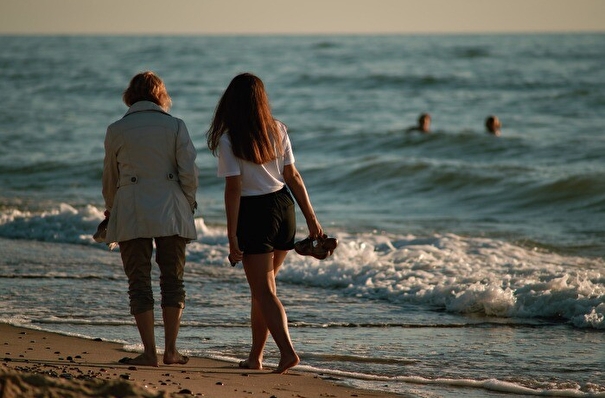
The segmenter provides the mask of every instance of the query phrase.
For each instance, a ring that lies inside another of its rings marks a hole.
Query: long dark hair
[[[277,157],[283,151],[277,124],[271,113],[270,105],[263,82],[255,75],[248,73],[243,73],[233,78],[217,105],[212,123],[207,133],[207,144],[212,153],[216,155],[221,135],[225,133],[229,134],[234,155],[239,158],[259,164],[263,164]]]

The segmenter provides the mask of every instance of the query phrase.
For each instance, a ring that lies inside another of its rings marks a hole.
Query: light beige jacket
[[[105,153],[103,173],[103,194],[106,208],[110,213],[106,239],[107,243],[124,241],[136,238],[150,238],[177,235],[192,240],[197,238],[193,215],[196,205],[196,192],[198,184],[198,170],[195,164],[196,152],[185,124],[182,120],[171,116],[154,103],[146,101],[141,101],[132,105],[123,118],[115,122],[108,127],[105,139]]]

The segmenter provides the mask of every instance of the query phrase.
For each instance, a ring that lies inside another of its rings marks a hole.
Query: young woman
[[[294,204],[290,191],[296,200],[306,220],[310,239],[323,236],[322,228],[316,217],[301,176],[294,165],[294,157],[285,125],[273,118],[264,85],[256,75],[245,73],[237,76],[232,80],[218,103],[212,123],[207,135],[208,148],[218,157],[218,176],[226,178],[224,195],[229,243],[229,258],[231,262],[242,261],[251,293],[251,313],[252,345],[248,358],[240,363],[241,368],[262,369],[264,347],[270,331],[279,349],[281,358],[274,373],[283,373],[300,362],[290,338],[285,310],[277,296],[276,285],[276,276],[287,254],[294,246],[296,225]]]
[[[124,117],[108,126],[105,138],[105,151],[103,175],[103,192],[108,220],[105,242],[109,243],[118,242],[125,272],[129,282],[130,312],[134,316],[144,347],[144,353],[135,358],[124,358],[120,362],[136,365],[158,366],[154,330],[154,301],[150,276],[153,242],[156,246],[156,260],[160,269],[161,302],[165,334],[164,364],[184,364],[189,359],[178,352],[176,342],[185,301],[183,278],[185,262],[185,246],[188,241],[197,239],[193,215],[196,204],[195,197],[198,184],[198,171],[195,164],[196,152],[184,122],[168,114],[171,100],[161,79],[152,72],[143,72],[133,77],[123,95],[123,101],[129,108]]]

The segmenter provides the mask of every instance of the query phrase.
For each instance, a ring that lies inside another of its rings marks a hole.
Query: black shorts
[[[275,250],[293,250],[296,228],[295,209],[294,202],[287,188],[285,187],[279,191],[269,194],[254,196],[241,196],[237,232],[239,247],[246,254],[258,254],[269,253]]]

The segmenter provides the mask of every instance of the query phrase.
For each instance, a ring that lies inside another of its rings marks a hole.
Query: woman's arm
[[[239,212],[241,192],[241,176],[236,176],[225,177],[225,185],[224,198],[227,223],[227,233],[229,241],[229,248],[230,252],[229,256],[229,260],[234,263],[242,260],[243,254],[239,247],[237,236],[237,228]]]
[[[309,197],[302,177],[294,165],[295,164],[289,164],[284,167],[283,176],[284,174],[284,180],[292,193],[304,216],[309,230],[309,236],[314,239],[323,235],[322,227],[317,219]]]

